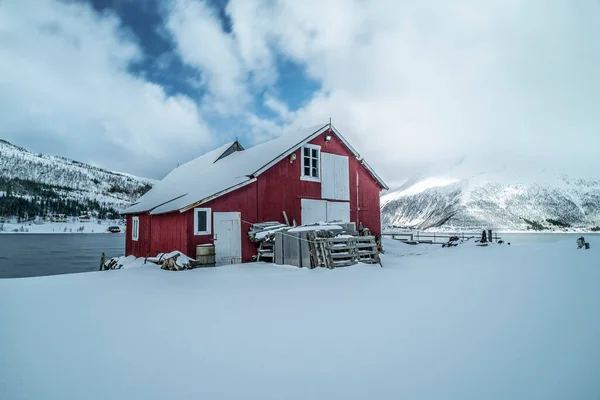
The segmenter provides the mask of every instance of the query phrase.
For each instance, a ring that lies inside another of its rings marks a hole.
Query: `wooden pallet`
[[[324,232],[314,231],[308,231],[306,237],[309,242],[309,247],[311,260],[311,264],[310,268],[323,267],[330,268],[330,264],[329,260],[326,255],[327,251],[325,247],[325,243],[324,239],[328,236]]]
[[[312,267],[320,267],[333,268],[354,265],[359,262],[373,264],[381,264],[379,254],[378,245],[375,236],[358,236],[339,238],[341,237],[319,237],[319,233],[312,232],[307,236],[310,242],[311,258]]]
[[[356,238],[356,250],[357,260],[360,262],[372,264],[381,264],[378,246],[375,236],[362,236]]]
[[[258,251],[257,258],[257,262],[260,261],[269,262],[273,263],[274,261],[274,243],[270,241],[261,241],[260,244]]]

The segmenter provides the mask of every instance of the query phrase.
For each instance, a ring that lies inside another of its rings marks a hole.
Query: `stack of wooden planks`
[[[274,234],[276,232],[287,229],[290,229],[290,226],[283,224],[279,222],[265,222],[261,223],[257,223],[253,224],[248,232],[248,235],[251,241],[255,243],[260,243],[271,238]]]

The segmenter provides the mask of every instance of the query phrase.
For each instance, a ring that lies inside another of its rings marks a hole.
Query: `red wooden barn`
[[[294,221],[298,224],[309,224],[321,221],[349,221],[368,228],[375,234],[380,234],[380,191],[388,188],[358,153],[330,123],[292,133],[245,150],[236,140],[176,168],[123,213],[127,218],[126,254],[141,257],[179,250],[193,257],[198,244],[214,244],[217,262],[228,263],[233,259],[250,260],[257,250],[246,234],[253,222],[284,221],[284,210],[290,222]]]

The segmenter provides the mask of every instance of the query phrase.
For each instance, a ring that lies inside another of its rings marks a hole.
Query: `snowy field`
[[[253,264],[178,272],[163,271],[153,266],[111,271],[36,278],[0,280],[0,399],[471,399],[600,399],[600,241],[593,237],[590,250],[576,250],[574,241],[479,248],[470,243],[454,248],[412,246],[386,240],[383,267],[367,265],[331,270],[311,270]]]

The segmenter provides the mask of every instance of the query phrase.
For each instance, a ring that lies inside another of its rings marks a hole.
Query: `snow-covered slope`
[[[426,229],[435,227],[454,228],[479,228],[483,227],[520,230],[545,228],[552,229],[576,228],[589,229],[600,225],[600,180],[574,178],[564,175],[549,175],[536,177],[534,181],[529,178],[508,179],[503,175],[489,173],[460,180],[454,179],[427,179],[412,181],[399,189],[382,197],[382,226],[396,226]]]
[[[48,185],[64,199],[85,200],[94,200],[120,210],[135,200],[152,185],[155,181],[122,173],[114,172],[62,157],[34,153],[0,139],[0,178],[26,180]]]
[[[365,264],[332,270],[299,268],[256,263],[171,272],[152,264],[122,270],[20,279],[0,279],[0,398],[9,400],[30,399],[117,399],[324,400],[341,399],[412,400],[599,399],[600,345],[599,238],[587,236],[592,250],[576,250],[574,240],[549,243],[477,246],[472,241],[447,250],[437,246],[412,246],[384,238],[383,268]],[[72,263],[81,262],[75,254]]]

